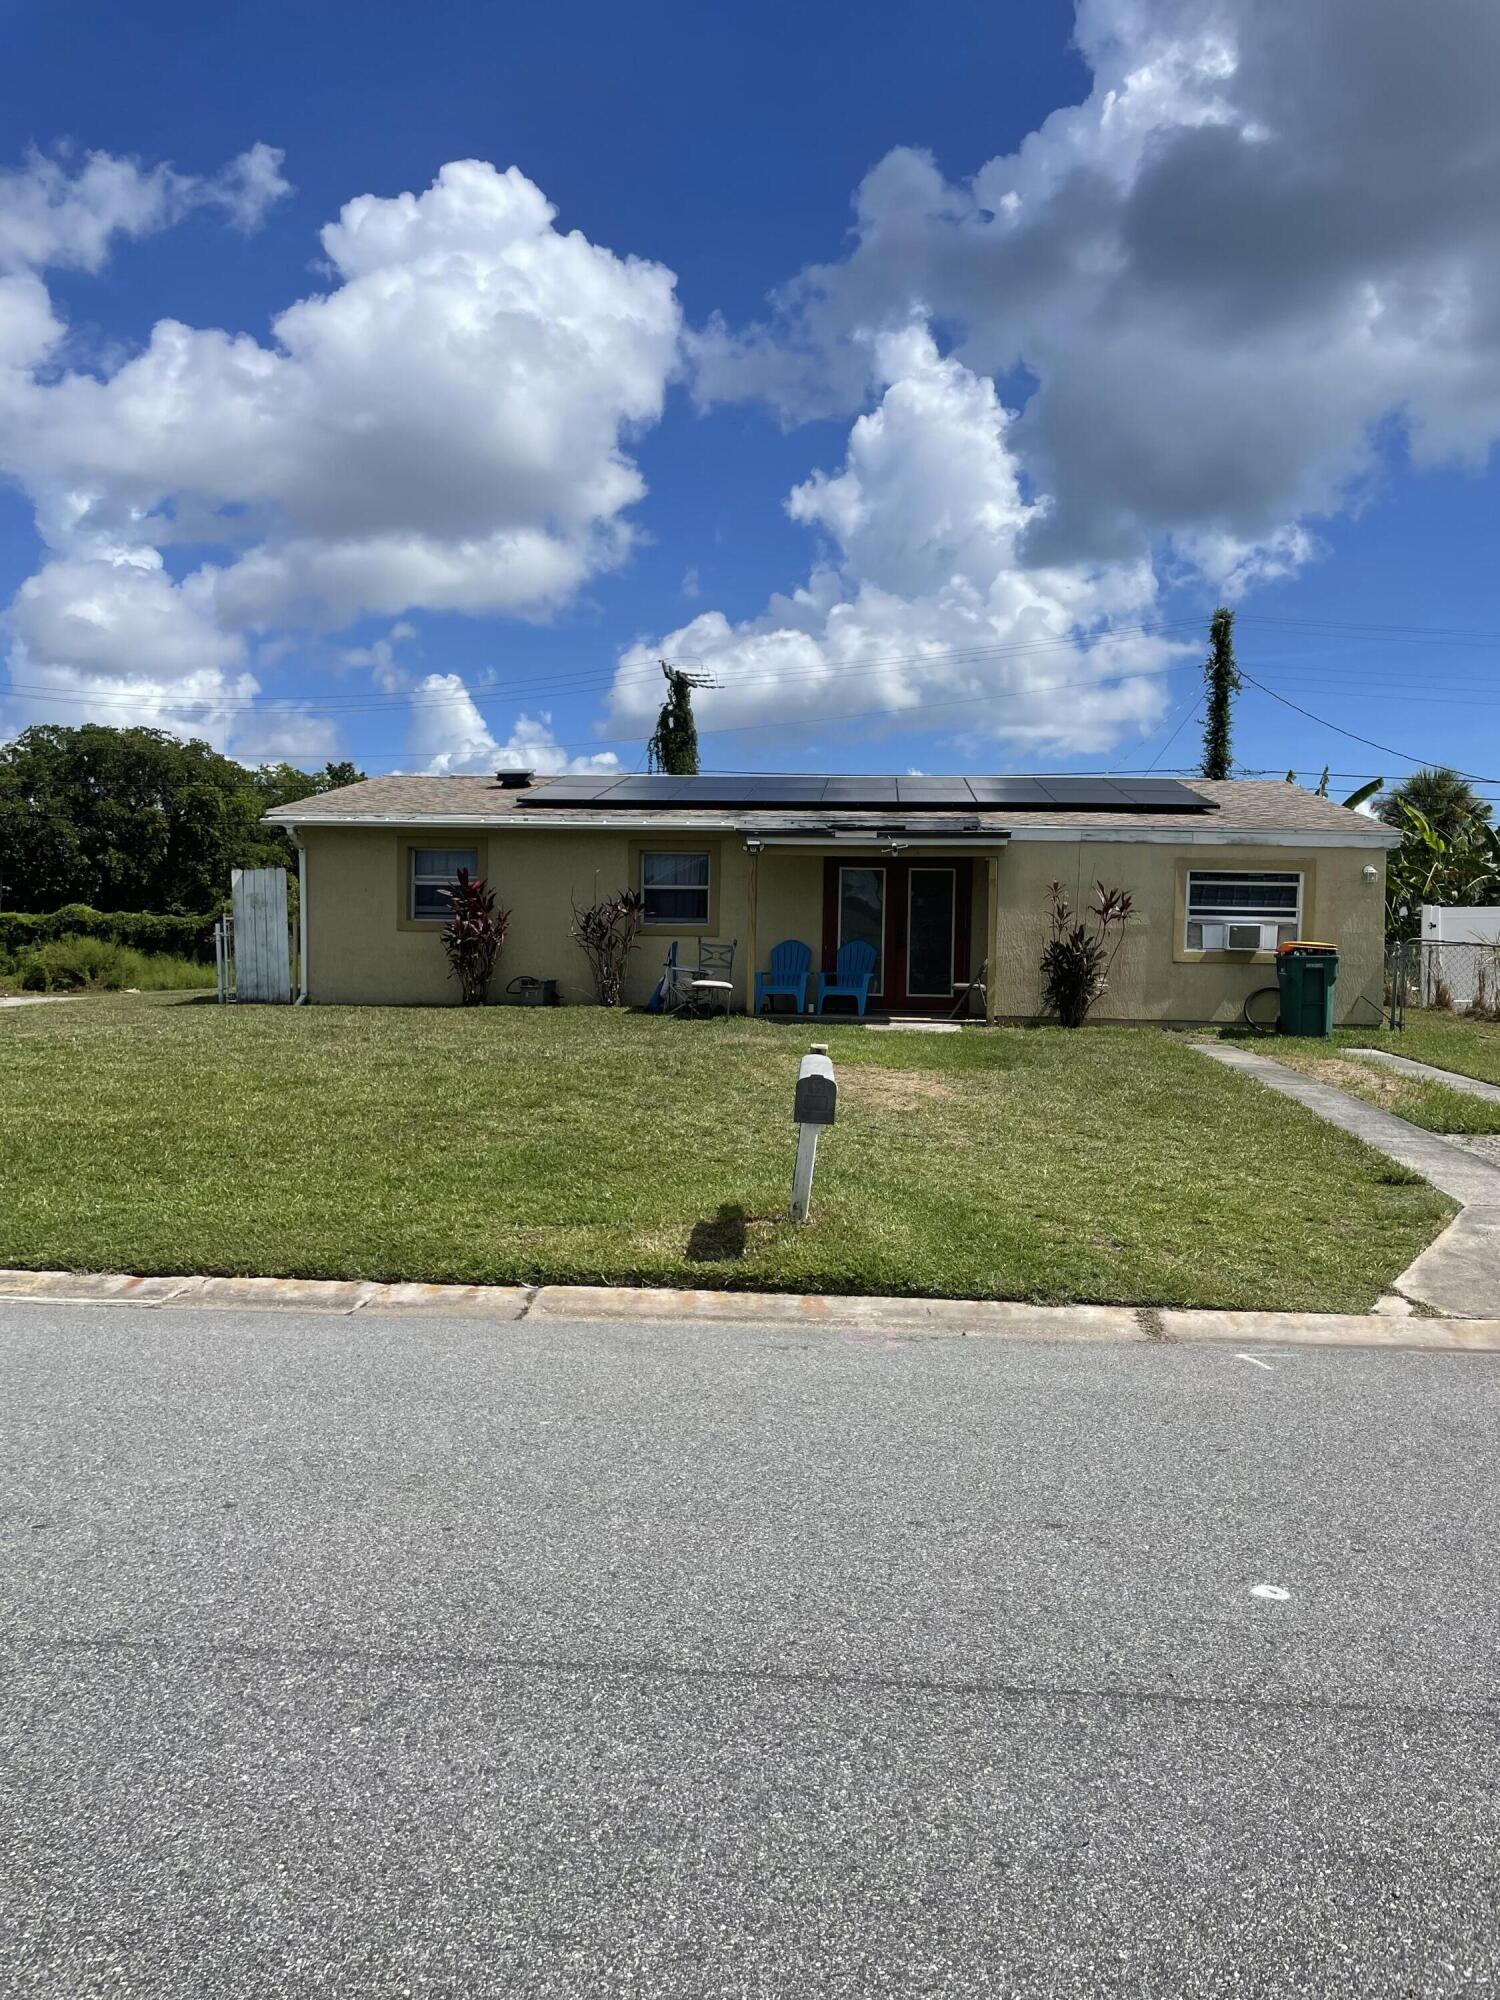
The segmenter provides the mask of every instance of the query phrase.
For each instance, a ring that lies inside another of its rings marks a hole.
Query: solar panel
[[[528,793],[518,802],[523,805],[531,805],[540,802],[544,796],[548,802],[557,803],[565,799],[572,801],[597,798],[619,781],[612,779],[569,777],[547,779],[544,792]]]
[[[1027,777],[976,777],[967,781],[974,800],[980,804],[1027,808],[1044,807],[1051,803],[1036,779]]]
[[[1093,777],[1049,776],[1037,781],[1052,801],[1060,806],[1084,809],[1124,805],[1125,801],[1118,787],[1109,780]]]
[[[968,781],[959,776],[901,776],[896,782],[899,802],[904,805],[921,805],[929,808],[946,807],[957,809],[971,808],[974,803],[974,795]]]
[[[889,776],[838,776],[827,779],[823,794],[823,804],[844,807],[854,806],[893,807],[898,803],[897,779]]]
[[[1116,781],[1128,807],[1141,810],[1205,812],[1214,809],[1212,802],[1180,781],[1130,778]]]
[[[972,810],[975,806],[1006,811],[1051,810],[1138,812],[1207,812],[1215,809],[1210,801],[1178,780],[1077,775],[923,776],[716,773],[685,777],[665,774],[555,778],[518,798],[519,810],[566,807],[598,809],[788,808]]]

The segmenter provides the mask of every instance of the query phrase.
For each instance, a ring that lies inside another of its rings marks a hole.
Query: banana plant
[[[1389,934],[1399,937],[1415,936],[1423,903],[1467,907],[1484,903],[1500,893],[1500,831],[1477,816],[1465,822],[1449,836],[1440,833],[1417,807],[1402,803],[1401,845],[1389,856],[1387,872],[1387,917]]]
[[[1384,777],[1377,777],[1360,787],[1342,801],[1343,806],[1349,809],[1357,809],[1368,799],[1380,792],[1384,785]]]

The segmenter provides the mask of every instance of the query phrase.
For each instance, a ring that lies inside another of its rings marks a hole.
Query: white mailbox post
[[[794,1121],[799,1129],[790,1212],[791,1219],[800,1222],[808,1221],[818,1141],[821,1130],[835,1122],[837,1098],[837,1085],[826,1045],[814,1045],[812,1052],[803,1059],[800,1067],[794,1102]]]

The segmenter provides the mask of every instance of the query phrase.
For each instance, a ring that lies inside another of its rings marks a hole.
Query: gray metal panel
[[[235,992],[237,1000],[287,1004],[291,999],[291,963],[286,870],[279,868],[237,869],[232,872]]]

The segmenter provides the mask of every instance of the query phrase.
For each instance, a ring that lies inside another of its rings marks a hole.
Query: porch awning
[[[1009,832],[979,822],[950,822],[935,827],[931,822],[895,822],[885,819],[867,824],[808,824],[792,827],[744,828],[744,846],[751,851],[774,847],[837,852],[852,848],[957,848],[970,851],[1002,849],[1009,841]]]

